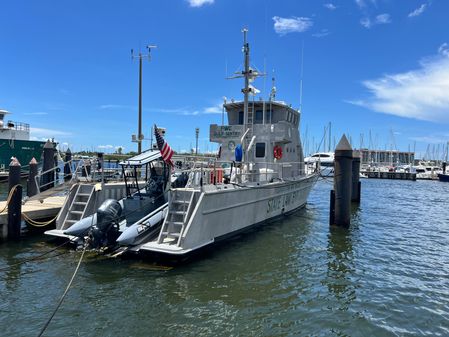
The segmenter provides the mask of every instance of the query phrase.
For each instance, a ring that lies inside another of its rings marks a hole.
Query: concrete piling
[[[33,157],[29,164],[29,173],[27,183],[27,197],[31,197],[37,194],[38,190],[36,184],[35,177],[37,176],[38,172],[38,163],[34,157]]]
[[[54,151],[55,151],[53,143],[49,140],[48,140],[44,146],[43,153],[44,153],[43,164],[43,170],[44,172],[54,168],[55,161],[54,158]],[[50,172],[45,173],[42,178],[42,186],[41,191],[44,191],[53,187],[54,185],[55,176],[55,172],[54,171],[50,171]]]
[[[334,218],[333,225],[349,227],[350,223],[351,196],[352,190],[352,169],[353,153],[352,148],[345,135],[343,135],[335,150],[334,177],[334,189],[335,193],[334,214]]]
[[[9,172],[8,181],[10,194],[13,189],[12,194],[9,200],[8,209],[8,239],[16,240],[20,238],[21,226],[21,217],[22,195],[22,187],[20,184],[21,170],[21,166],[18,160],[14,156],[9,166]]]
[[[360,162],[361,160],[359,151],[353,151],[352,172],[352,186],[351,201],[353,202],[360,203],[361,195],[360,169]]]
[[[68,147],[65,154],[64,162],[65,160],[64,171],[64,180],[67,181],[71,179],[72,178],[71,173],[71,169],[72,165],[71,161],[72,157],[71,151]]]

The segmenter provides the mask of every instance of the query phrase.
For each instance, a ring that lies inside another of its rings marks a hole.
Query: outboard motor
[[[102,204],[97,211],[97,221],[92,227],[92,229],[89,235],[89,243],[92,248],[97,248],[106,247],[114,243],[119,235],[119,219],[122,212],[122,208],[120,204],[117,200],[111,199],[106,199]]]

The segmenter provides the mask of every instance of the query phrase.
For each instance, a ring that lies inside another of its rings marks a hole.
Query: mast
[[[242,31],[244,36],[243,53],[244,51],[244,69],[242,73],[244,77],[244,88],[242,91],[244,94],[244,119],[245,127],[248,123],[248,109],[249,87],[250,69],[249,44],[247,41],[247,35],[248,29],[244,28]]]
[[[142,60],[147,57],[149,61],[150,59],[150,52],[152,48],[156,48],[156,46],[154,45],[147,45],[146,47],[148,51],[148,53],[146,54],[142,54],[139,50],[139,54],[136,56],[134,55],[134,51],[135,50],[131,49],[131,55],[132,59],[136,59],[135,58],[139,59],[139,86],[138,109],[138,130],[137,134],[136,141],[138,144],[138,154],[140,154],[142,149],[142,141],[144,137],[142,133]]]

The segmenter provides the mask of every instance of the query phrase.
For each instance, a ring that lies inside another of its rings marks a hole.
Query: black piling
[[[334,177],[334,189],[335,193],[334,212],[334,218],[333,225],[345,227],[349,227],[350,223],[351,196],[352,190],[352,167],[353,153],[352,148],[345,135],[343,135],[335,150]]]
[[[446,169],[447,163],[445,162],[443,162],[442,166],[443,174],[446,174]]]
[[[71,171],[71,167],[73,167],[71,162],[72,156],[71,150],[68,147],[65,154],[64,162],[65,160],[64,169],[64,180],[67,181],[71,179],[72,178]]]
[[[9,166],[9,174],[8,178],[9,188],[10,193],[14,189],[11,196],[9,200],[8,209],[8,239],[12,240],[16,240],[20,238],[21,226],[21,217],[22,195],[22,187],[20,184],[21,170],[21,166],[17,159],[13,158]]]
[[[38,172],[38,163],[34,157],[33,157],[31,161],[29,163],[29,173],[27,183],[27,196],[30,197],[36,195],[38,191],[35,178],[37,176]]]
[[[49,139],[44,146],[43,153],[44,153],[43,164],[43,172],[48,171],[52,169],[54,168],[55,161],[54,158],[54,145]],[[52,170],[52,171],[45,173],[42,178],[42,184],[41,191],[44,191],[53,187],[54,186],[55,172]]]
[[[351,201],[353,202],[360,203],[361,195],[360,169],[360,164],[361,160],[360,155],[360,151],[353,151],[352,172],[352,186]]]

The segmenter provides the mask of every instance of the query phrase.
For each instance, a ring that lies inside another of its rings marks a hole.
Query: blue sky
[[[137,149],[130,135],[137,132],[138,80],[138,62],[131,59],[130,49],[145,52],[146,44],[155,44],[150,62],[144,60],[143,101],[143,121],[145,138],[149,138],[150,128],[153,123],[167,128],[167,140],[176,151],[187,150],[195,144],[195,126],[200,128],[200,150],[216,150],[215,145],[208,142],[209,124],[221,122],[221,105],[223,97],[241,99],[241,81],[224,79],[242,66],[242,28],[247,26],[253,66],[268,73],[266,79],[259,79],[254,83],[265,97],[269,94],[273,73],[276,79],[277,98],[299,107],[301,68],[301,51],[303,45],[303,98],[301,131],[309,151],[315,150],[322,137],[325,126],[332,122],[332,141],[346,132],[355,147],[397,148],[401,150],[415,149],[420,154],[441,152],[449,137],[449,2],[442,0],[338,0],[333,1],[215,0],[125,1],[44,1],[11,1],[2,3],[0,39],[0,108],[13,112],[11,119],[31,123],[33,137],[37,139],[55,137],[64,148],[68,143],[73,150],[90,149],[112,152],[120,145],[128,151]]]

